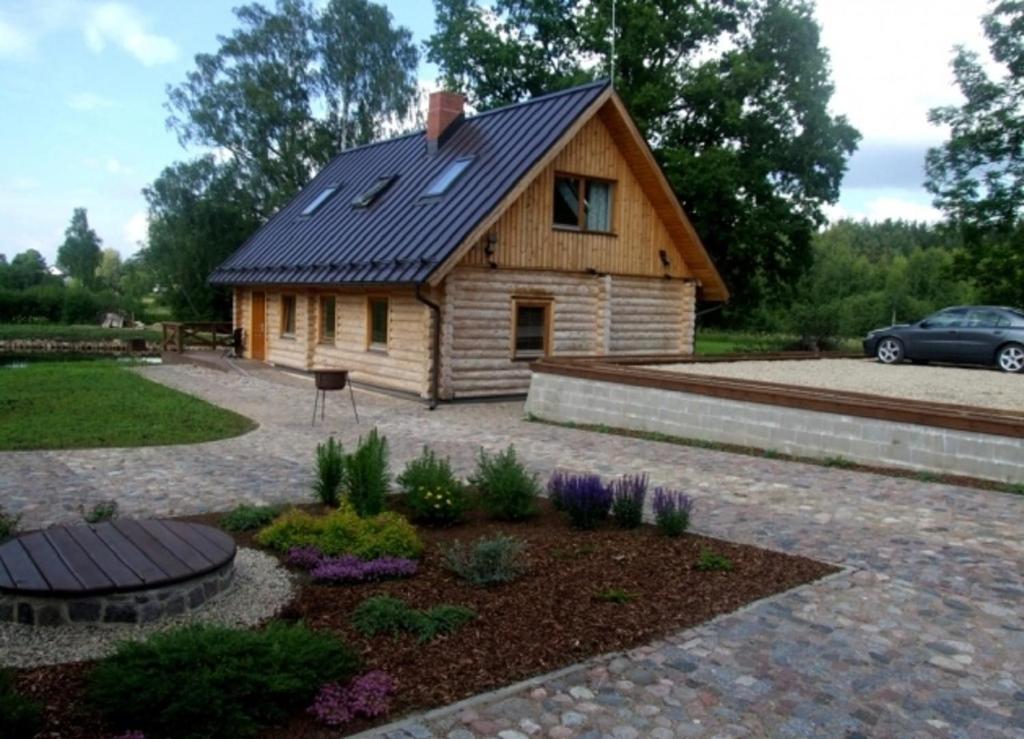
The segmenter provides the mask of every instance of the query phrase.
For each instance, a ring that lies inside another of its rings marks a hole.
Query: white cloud
[[[962,44],[981,53],[987,50],[979,18],[989,9],[985,0],[817,0],[817,17],[822,27],[822,40],[831,55],[835,94],[831,103],[834,110],[847,115],[867,140],[934,143],[946,137],[944,131],[928,122],[927,113],[931,107],[960,102],[950,68],[953,45]]]
[[[145,243],[148,236],[148,217],[145,211],[136,211],[123,226],[122,233],[125,240],[133,246]]]
[[[149,24],[132,8],[119,2],[106,2],[94,7],[88,15],[83,29],[87,45],[96,53],[102,52],[109,43],[118,46],[147,66],[170,62],[177,58],[179,50],[176,44],[167,37],[151,33],[145,27]]]
[[[34,40],[29,34],[0,18],[0,58],[19,59],[24,59],[30,56],[34,47]]]
[[[118,175],[127,174],[131,174],[134,170],[130,167],[124,164],[115,158],[109,158],[106,162],[104,166],[107,172]]]
[[[869,221],[883,221],[887,219],[900,219],[912,221],[921,221],[929,223],[934,223],[943,220],[943,213],[932,206],[894,196],[886,196],[873,199],[867,203],[864,215]]]
[[[112,107],[114,104],[112,100],[91,92],[82,92],[70,96],[67,100],[67,105],[74,110],[85,111],[90,111]]]

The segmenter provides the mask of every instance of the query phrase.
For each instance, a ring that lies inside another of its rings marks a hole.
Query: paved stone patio
[[[357,391],[362,424],[356,426],[341,394],[330,397],[327,424],[310,427],[313,393],[310,381],[262,372],[244,377],[183,366],[162,366],[141,370],[150,378],[193,393],[258,420],[261,428],[243,437],[200,445],[129,450],[0,453],[0,499],[30,527],[77,519],[79,507],[116,498],[124,514],[179,514],[228,508],[237,503],[301,500],[307,495],[314,444],[332,433],[349,444],[374,424],[389,438],[396,470],[425,443],[450,456],[460,473],[470,471],[477,448],[499,449],[512,440],[526,461],[543,474],[556,467],[615,474],[648,471],[654,483],[684,488],[696,496],[695,528],[702,533],[843,564],[844,572],[626,654],[607,656],[512,691],[504,691],[388,728],[393,736],[469,738],[475,736],[617,737],[762,736],[1024,737],[1024,497],[563,429],[524,421],[518,403],[448,405],[431,412],[419,403]]]

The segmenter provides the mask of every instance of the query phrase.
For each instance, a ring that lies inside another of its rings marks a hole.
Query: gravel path
[[[211,623],[241,627],[255,626],[272,617],[292,598],[293,588],[291,576],[274,557],[252,549],[239,548],[236,555],[234,583],[230,589],[210,601],[200,609],[147,625],[125,624],[105,624],[40,628],[8,623],[0,624],[0,666],[26,667],[96,659],[111,653],[120,641],[139,641],[156,632],[191,623]]]
[[[648,368],[697,375],[754,380],[929,401],[988,407],[1005,410],[1024,411],[1024,376],[1008,374],[992,369],[912,365],[887,366],[870,359],[824,359],[820,360],[752,361],[695,364],[659,365]]]

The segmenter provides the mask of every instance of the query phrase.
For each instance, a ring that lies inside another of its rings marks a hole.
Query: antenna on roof
[[[615,49],[616,27],[616,0],[612,0],[611,29],[611,34],[610,69],[610,84],[614,89],[615,81]]]

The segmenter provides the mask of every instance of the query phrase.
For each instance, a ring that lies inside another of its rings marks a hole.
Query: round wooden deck
[[[154,589],[198,578],[225,567],[235,558],[236,547],[232,538],[223,532],[205,525],[165,520],[131,520],[125,519],[91,525],[60,526],[21,535],[0,545],[0,593],[21,596],[65,598],[77,598]]]

